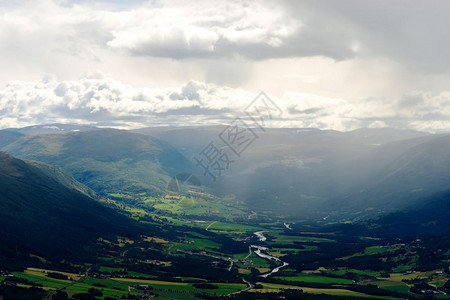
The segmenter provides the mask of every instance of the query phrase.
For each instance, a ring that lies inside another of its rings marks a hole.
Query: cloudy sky
[[[22,1],[0,0],[0,128],[14,127],[55,122],[91,124],[124,128],[160,125],[189,125],[226,123],[240,114],[260,91],[265,91],[283,111],[283,115],[269,124],[275,127],[314,127],[324,129],[350,130],[363,127],[391,127],[433,131],[449,131],[450,124],[450,1],[368,1],[302,0],[282,1],[259,0],[251,1],[198,0],[194,1],[130,1],[44,0]]]

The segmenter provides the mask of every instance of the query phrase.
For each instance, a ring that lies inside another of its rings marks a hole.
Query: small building
[[[137,287],[140,289],[144,289],[145,290],[149,288],[149,285],[138,285]]]
[[[1,285],[4,286],[15,286],[18,284],[15,282],[6,280],[2,282]]]
[[[155,295],[153,294],[141,294],[136,296],[138,297],[136,298],[141,299],[149,299],[155,297]]]

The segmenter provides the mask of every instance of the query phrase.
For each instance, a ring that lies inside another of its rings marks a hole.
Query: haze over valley
[[[448,30],[450,5],[445,1],[410,2],[205,0],[188,3],[176,0],[148,1],[58,0],[0,1],[0,300],[130,299],[450,299],[450,80]]]

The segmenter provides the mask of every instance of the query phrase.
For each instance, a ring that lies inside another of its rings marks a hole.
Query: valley
[[[0,235],[0,294],[6,300],[20,294],[19,299],[212,299],[277,299],[281,297],[288,299],[450,299],[449,272],[450,246],[448,217],[450,193],[443,187],[422,194],[407,204],[403,202],[410,193],[406,191],[392,207],[385,206],[383,201],[362,203],[352,186],[338,192],[327,180],[322,181],[329,191],[325,194],[297,178],[305,194],[297,195],[298,187],[289,186],[295,176],[323,176],[324,172],[343,170],[341,165],[316,162],[318,153],[309,152],[311,164],[306,168],[290,168],[288,174],[294,176],[285,183],[286,176],[275,177],[284,172],[285,157],[274,157],[270,171],[264,165],[250,173],[257,177],[267,173],[269,177],[250,183],[244,191],[239,181],[249,177],[244,164],[254,164],[257,157],[244,158],[241,165],[216,185],[208,183],[189,161],[176,148],[187,149],[183,145],[172,146],[167,142],[139,133],[115,130],[91,129],[86,131],[61,134],[6,134],[0,161],[2,231]],[[353,146],[353,156],[357,151],[359,156],[353,160],[333,151],[338,133],[300,133],[301,137],[316,141],[331,141],[320,154],[322,161],[340,155],[347,169],[373,151],[380,153],[381,149],[360,144]],[[441,136],[425,139],[420,136],[394,142],[404,144],[407,153],[412,145],[441,141]],[[292,139],[292,133],[273,131],[274,139],[281,139],[280,146]],[[270,192],[275,202],[257,198],[273,185],[278,186]],[[297,214],[289,211],[295,200],[299,207],[308,206],[308,211]],[[367,185],[367,174],[356,188],[376,189],[379,183]],[[440,182],[446,176],[440,167],[433,176]],[[418,173],[414,173],[407,185],[416,184]],[[377,193],[387,198],[388,188]],[[402,159],[386,158],[390,163]],[[342,207],[336,208],[338,200],[343,202]],[[258,160],[265,161],[270,152]],[[388,155],[403,157],[403,153],[392,154]],[[383,147],[389,150],[391,140]],[[436,184],[427,182],[428,189]],[[376,166],[374,174],[383,168]],[[404,172],[412,168],[408,163]]]
[[[54,269],[50,268],[55,263],[40,258],[22,271],[5,271],[4,283],[15,282],[21,288],[40,287],[50,296],[64,291],[69,296],[90,294],[102,299],[154,296],[163,299],[186,299],[226,297],[251,298],[270,298],[285,294],[289,297],[324,295],[331,299],[335,297],[389,299],[422,298],[422,294],[413,288],[423,285],[438,298],[447,298],[446,291],[447,274],[445,268],[450,253],[442,253],[448,247],[448,240],[440,247],[431,248],[428,244],[436,241],[396,240],[362,236],[351,236],[337,231],[319,230],[326,224],[309,224],[298,220],[287,230],[282,219],[257,214],[251,221],[239,223],[211,213],[217,205],[206,206],[201,200],[190,206],[186,215],[169,199],[153,199],[152,203],[166,203],[156,211],[117,203],[111,199],[108,204],[120,207],[139,222],[174,226],[176,230],[161,236],[141,236],[137,239],[117,238],[117,240],[99,239],[96,247],[102,247],[101,256],[91,258],[92,264],[62,264]],[[431,261],[431,265],[424,261],[430,250],[443,255]],[[242,220],[251,213],[241,210]],[[439,241],[446,241],[443,236]]]
[[[450,300],[450,1],[255,0],[0,0],[0,300],[117,300],[121,299],[196,300],[236,299],[275,300]]]

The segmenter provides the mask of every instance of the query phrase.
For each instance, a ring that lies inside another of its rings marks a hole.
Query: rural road
[[[208,231],[210,227],[211,226],[215,224],[216,223],[218,222],[216,221],[213,222],[206,227],[206,231]]]

